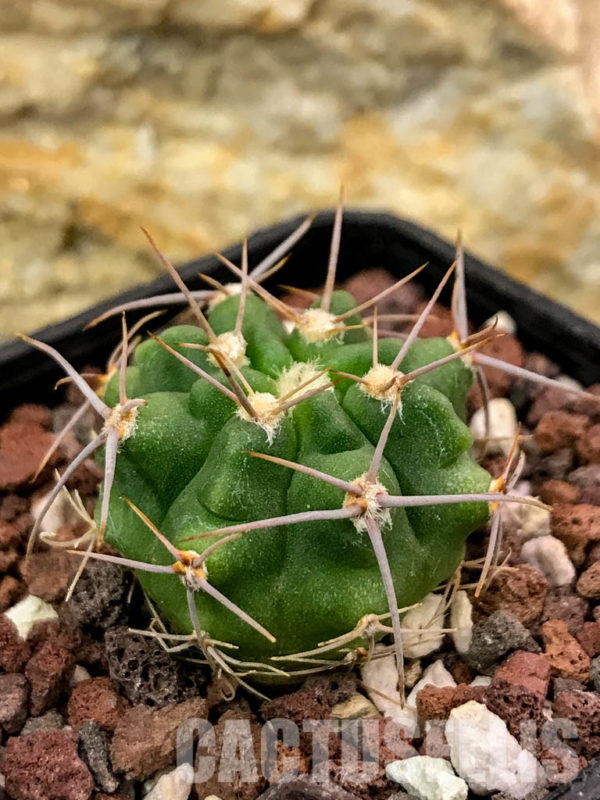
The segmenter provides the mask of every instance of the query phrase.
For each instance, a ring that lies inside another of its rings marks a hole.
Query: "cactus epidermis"
[[[402,339],[382,338],[375,349],[349,294],[338,290],[329,296],[329,311],[316,306],[299,317],[291,334],[264,298],[248,293],[241,321],[239,292],[214,305],[208,314],[213,341],[201,326],[174,326],[139,345],[127,370],[127,397],[146,400],[146,406],[136,406],[134,432],[121,440],[110,499],[106,541],[124,557],[153,564],[172,565],[173,556],[123,498],[133,502],[179,551],[200,553],[222,538],[209,532],[259,520],[309,512],[349,508],[360,500],[365,513],[351,518],[321,518],[247,531],[214,549],[198,574],[272,634],[274,643],[207,592],[193,594],[201,629],[213,639],[237,645],[236,658],[266,661],[270,656],[303,652],[352,630],[366,614],[387,614],[389,600],[365,521],[375,519],[381,532],[399,607],[418,602],[460,565],[467,535],[489,518],[487,502],[383,508],[377,499],[387,496],[476,493],[489,491],[490,475],[470,458],[471,435],[464,423],[466,393],[472,382],[472,370],[459,357],[405,383],[396,394],[397,411],[390,417],[394,375],[401,376],[454,353],[451,343],[441,338],[415,339],[395,370],[389,369],[403,346]],[[139,571],[141,584],[173,631],[189,634],[193,629],[184,584],[177,575]],[[389,418],[393,421],[377,473],[358,499],[344,490],[345,481],[360,487],[371,469],[376,445]],[[340,479],[337,484],[264,458],[260,454],[290,461]],[[113,407],[120,401],[117,375],[109,382],[104,400]],[[245,405],[233,396],[225,372],[244,390]],[[214,379],[212,384],[176,357],[175,350]]]

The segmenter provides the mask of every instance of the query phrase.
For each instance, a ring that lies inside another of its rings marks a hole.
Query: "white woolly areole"
[[[234,364],[238,367],[245,366],[248,362],[246,355],[246,342],[241,332],[227,331],[217,336],[215,341],[211,344],[211,348],[221,353]],[[219,365],[213,353],[209,351],[209,359],[215,366]]]
[[[360,383],[360,389],[366,394],[387,404],[391,404],[395,401],[398,390],[397,379],[403,377],[403,373],[400,372],[387,365],[377,364],[370,369],[363,377],[364,383]],[[386,389],[391,381],[393,383]],[[398,405],[399,412],[401,404]]]
[[[297,329],[303,335],[307,342],[314,343],[327,341],[340,335],[336,318],[332,313],[321,308],[308,308],[299,315],[296,324]]]
[[[355,484],[362,490],[362,495],[358,496],[351,493],[346,493],[344,503],[344,507],[357,504],[362,506],[363,512],[358,516],[351,519],[356,529],[361,532],[366,530],[367,526],[366,522],[367,518],[376,520],[379,524],[382,530],[391,525],[391,518],[390,509],[381,507],[379,502],[382,496],[387,496],[388,492],[384,485],[376,481],[373,482],[366,479],[366,472],[351,482]]]
[[[313,378],[316,379],[307,387],[307,391],[318,388],[327,384],[329,380],[327,373],[325,373],[318,378],[315,378],[322,370],[317,363],[311,362],[296,362],[288,369],[283,371],[280,375],[277,381],[277,389],[279,398],[289,395],[300,386]]]
[[[251,417],[243,406],[238,407],[237,413],[243,420],[255,423],[266,433],[269,444],[271,444],[280,424],[284,412],[280,411],[278,399],[272,394],[268,392],[259,392],[249,395],[248,400],[257,417]]]
[[[217,305],[232,296],[240,294],[242,288],[241,283],[230,283],[225,285],[222,290],[216,291],[213,296],[209,299],[208,304],[211,310]]]
[[[120,441],[125,441],[133,434],[136,426],[138,409],[135,406],[124,413],[123,410],[124,406],[120,404],[116,404],[112,409],[104,424],[103,429],[106,433],[115,428],[118,428]]]

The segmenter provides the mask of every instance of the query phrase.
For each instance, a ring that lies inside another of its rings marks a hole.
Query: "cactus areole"
[[[107,384],[104,399],[119,420],[120,436],[114,481],[110,493],[105,541],[123,557],[156,565],[173,565],[175,549],[188,559],[170,574],[138,570],[139,582],[172,632],[190,635],[198,625],[208,638],[235,646],[236,659],[267,664],[272,658],[304,653],[350,632],[368,615],[378,615],[389,626],[390,600],[371,536],[373,525],[380,532],[399,608],[414,604],[455,572],[463,557],[466,537],[489,518],[489,503],[482,501],[416,506],[386,505],[385,498],[489,492],[490,475],[470,458],[471,435],[464,422],[466,394],[472,382],[472,369],[459,357],[403,382],[402,377],[456,352],[451,342],[441,338],[415,338],[396,365],[404,340],[387,337],[375,343],[347,292],[330,290],[327,304],[318,299],[308,311],[294,313],[292,332],[260,294],[248,293],[240,313],[241,292],[222,293],[206,315],[210,326],[179,325],[137,345],[126,374],[126,397],[146,401],[123,414],[117,374]],[[346,647],[327,652],[327,659],[341,659],[365,640],[346,638]],[[223,596],[259,625],[253,625],[219,600]],[[387,423],[385,447],[379,460],[375,453]],[[242,403],[231,387],[228,374],[243,391]],[[161,532],[159,539],[132,504]],[[256,521],[289,518],[269,525]]]

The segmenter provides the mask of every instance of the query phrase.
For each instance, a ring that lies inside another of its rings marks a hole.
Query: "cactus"
[[[464,422],[466,394],[474,377],[470,359],[493,332],[468,337],[464,318],[462,254],[457,259],[459,273],[453,306],[459,323],[454,338],[417,338],[424,322],[454,270],[453,264],[406,338],[378,338],[377,297],[359,307],[347,292],[333,290],[342,213],[338,208],[324,292],[305,312],[290,308],[264,290],[260,280],[283,254],[284,247],[249,275],[245,247],[241,269],[222,259],[241,282],[233,288],[217,285],[206,316],[198,302],[206,296],[190,292],[170,264],[158,254],[181,290],[174,302],[187,301],[200,324],[173,326],[137,345],[129,366],[130,336],[124,321],[122,346],[112,357],[100,397],[51,346],[27,339],[57,360],[104,421],[100,432],[65,471],[41,513],[31,537],[34,542],[47,509],[76,466],[97,451],[106,473],[93,539],[100,551],[87,555],[132,566],[161,618],[169,625],[173,641],[193,639],[213,666],[230,670],[233,662],[272,675],[327,667],[353,656],[369,639],[393,632],[398,664],[402,670],[400,609],[418,602],[459,567],[468,535],[486,522],[493,510],[492,541],[485,567],[489,570],[498,544],[501,502],[537,502],[508,495],[517,450],[497,482],[470,457],[471,435]],[[373,306],[372,331],[360,314]],[[120,555],[100,552],[104,541]],[[235,659],[224,652],[228,645],[235,646]],[[163,295],[156,304],[169,304]]]

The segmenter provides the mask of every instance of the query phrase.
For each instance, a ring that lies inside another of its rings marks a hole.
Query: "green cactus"
[[[102,430],[65,471],[38,518],[31,541],[54,497],[80,462],[96,450],[105,466],[104,492],[97,506],[95,536],[119,552],[119,557],[99,552],[91,555],[137,568],[141,585],[173,633],[193,636],[213,666],[219,652],[210,642],[234,644],[237,663],[273,664],[273,657],[302,662],[301,655],[325,653],[329,665],[360,645],[369,620],[377,620],[376,633],[394,632],[399,667],[402,659],[399,609],[419,601],[460,566],[468,534],[489,520],[489,502],[518,499],[503,493],[506,475],[490,489],[490,475],[470,458],[471,435],[465,424],[465,397],[474,376],[469,359],[486,335],[467,340],[465,320],[456,327],[461,337],[418,339],[419,331],[451,274],[451,267],[406,339],[377,338],[376,304],[384,293],[358,308],[351,294],[333,289],[341,213],[337,215],[327,281],[323,295],[302,313],[287,307],[260,287],[260,269],[248,275],[246,250],[242,270],[227,262],[242,284],[215,292],[207,317],[168,261],[160,256],[179,287],[200,323],[172,327],[138,345],[128,366],[128,336],[125,324],[122,346],[111,361],[103,398],[94,393],[51,346],[28,340],[57,360],[104,420]],[[376,308],[372,331],[366,326],[361,314],[371,304]],[[488,567],[499,532],[499,513],[494,521]],[[391,615],[391,629],[380,621]]]

